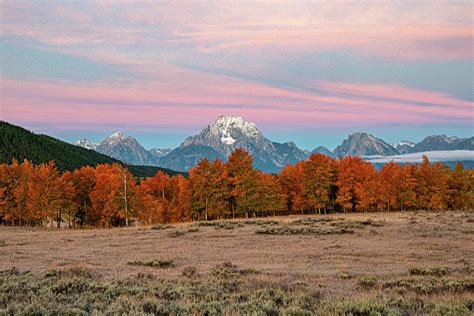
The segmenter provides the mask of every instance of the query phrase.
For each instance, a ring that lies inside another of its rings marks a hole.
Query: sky
[[[175,148],[188,136],[196,134],[220,115],[239,115],[255,123],[267,138],[280,142],[292,140],[301,148],[312,149],[321,145],[334,149],[351,132],[364,131],[390,142],[405,140],[418,141],[431,134],[466,137],[474,135],[474,37],[474,4],[470,1],[316,1],[78,1],[16,1],[0,0],[0,119],[71,142],[82,137],[96,142],[119,130],[136,138],[146,148]]]

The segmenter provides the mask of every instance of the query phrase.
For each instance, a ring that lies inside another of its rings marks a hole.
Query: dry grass
[[[236,278],[246,286],[238,289],[243,290],[277,287],[285,293],[317,293],[318,301],[343,302],[349,297],[356,302],[394,300],[404,301],[421,299],[430,302],[473,304],[472,295],[474,291],[471,267],[474,263],[474,213],[443,212],[439,213],[380,213],[315,216],[295,216],[280,218],[181,224],[166,226],[79,230],[55,230],[27,228],[0,227],[0,271],[16,267],[19,272],[30,271],[37,275],[52,270],[84,269],[106,280],[121,280],[145,273],[164,282],[190,282],[196,278],[205,283],[216,277]],[[132,265],[127,262],[151,262],[155,257],[165,262],[172,260],[174,266],[159,270],[151,265]],[[256,234],[263,231],[285,231],[289,234]],[[351,233],[318,234],[323,232],[343,230]]]

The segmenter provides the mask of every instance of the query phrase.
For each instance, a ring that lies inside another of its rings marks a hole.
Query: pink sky
[[[66,2],[4,1],[1,5],[2,66],[0,118],[28,127],[48,126],[55,131],[82,131],[86,137],[104,131],[103,127],[127,124],[139,131],[155,132],[186,129],[196,131],[222,114],[242,115],[272,133],[295,129],[294,135],[288,134],[288,140],[316,128],[329,128],[343,131],[370,128],[385,134],[394,125],[403,127],[414,138],[432,131],[434,126],[442,133],[460,132],[465,135],[472,135],[473,116],[472,63],[474,53],[472,3],[443,1],[431,2],[303,2],[299,1],[205,2],[174,1],[169,3],[100,1]]]

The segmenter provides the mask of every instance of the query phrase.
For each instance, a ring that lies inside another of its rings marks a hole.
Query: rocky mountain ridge
[[[175,149],[160,149],[156,148],[148,150],[141,146],[137,140],[130,136],[126,136],[121,132],[116,132],[97,144],[86,139],[78,140],[74,144],[109,156],[130,164],[158,166],[181,171],[186,171],[203,158],[213,159],[218,158],[225,160],[230,153],[240,146],[253,155],[255,167],[267,172],[278,172],[288,163],[294,164],[309,157],[313,153],[319,153],[334,157],[352,155],[357,155],[366,157],[375,156],[390,156],[394,155],[443,150],[474,150],[474,137],[467,138],[451,137],[444,135],[430,135],[418,143],[404,140],[394,144],[390,144],[370,134],[361,132],[353,133],[332,151],[325,147],[319,146],[312,151],[302,150],[291,141],[283,143],[273,142],[266,138],[254,123],[250,122],[239,116],[222,115],[218,117],[216,121],[203,128],[199,134],[187,138]]]

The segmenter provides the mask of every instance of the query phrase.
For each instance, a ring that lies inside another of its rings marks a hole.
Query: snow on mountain
[[[250,122],[245,121],[241,116],[232,116],[222,115],[212,124],[204,128],[201,133],[192,137],[188,137],[180,146],[199,145],[210,146],[225,156],[231,153],[235,148],[240,147],[246,148],[250,144],[265,145],[266,138],[260,132],[255,124]]]
[[[398,151],[393,147],[387,143],[382,140],[377,138],[370,134],[364,133],[357,133],[350,134],[346,140],[334,150],[335,156],[360,156],[377,155],[381,155],[385,156],[398,154]]]
[[[405,140],[404,140],[397,143],[391,145],[399,152],[397,153],[403,154],[408,153],[412,151],[416,144],[412,142]]]
[[[149,152],[157,158],[159,158],[167,155],[173,150],[171,149],[167,148],[165,149],[154,148],[149,150]]]
[[[100,143],[105,143],[112,144],[120,142],[124,140],[125,136],[122,132],[116,132],[109,136],[102,142]]]
[[[250,122],[239,116],[222,115],[218,117],[214,123],[207,126],[197,135],[187,138],[181,145],[167,156],[160,159],[161,166],[169,168],[173,165],[174,167],[179,166],[179,170],[186,170],[185,167],[189,165],[189,157],[181,158],[174,153],[176,150],[182,152],[184,147],[193,146],[193,148],[206,148],[205,151],[215,156],[215,152],[221,157],[225,159],[231,152],[240,147],[248,151],[253,157],[255,167],[268,172],[277,172],[288,163],[295,163],[302,159],[306,159],[307,155],[292,142],[282,143],[271,142],[262,134],[254,123]],[[195,149],[192,157],[203,157]],[[170,160],[172,156],[174,160],[181,159],[182,163]]]
[[[397,149],[403,146],[414,147],[416,144],[412,142],[404,140],[404,141],[399,142],[391,145],[393,146],[393,147]]]
[[[87,139],[82,139],[80,140],[76,140],[74,143],[74,145],[82,147],[88,149],[95,150],[98,145],[97,143],[94,143]]]
[[[225,121],[226,121],[226,125],[224,129],[222,131],[223,136],[221,138],[222,143],[229,145],[232,145],[236,140],[231,136],[229,131],[228,130],[229,125],[232,120],[232,119],[227,118]]]

